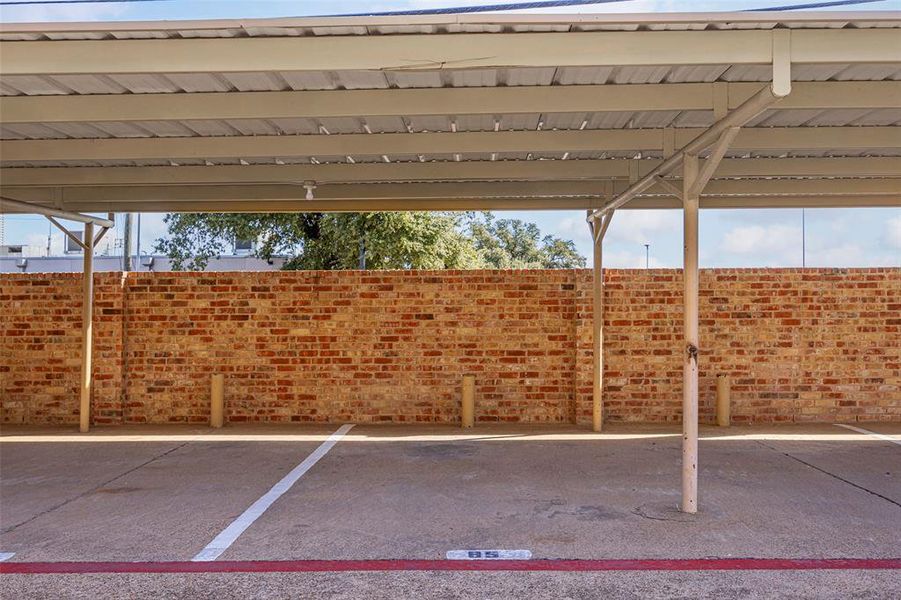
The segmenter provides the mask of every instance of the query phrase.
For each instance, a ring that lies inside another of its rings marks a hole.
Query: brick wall
[[[459,381],[464,373],[476,374],[478,415],[481,420],[588,423],[591,415],[591,271],[535,271],[141,273],[96,275],[94,420],[98,423],[207,421],[210,373],[225,372],[227,413],[230,421],[271,421],[452,422],[458,418]],[[701,420],[712,421],[716,374],[729,373],[733,380],[733,417],[735,422],[901,420],[901,269],[745,269],[701,271]],[[81,277],[77,274],[0,275],[0,414],[4,423],[76,423],[77,418],[81,315]],[[661,422],[680,420],[682,285],[679,270],[613,270],[607,272],[605,346],[605,403],[608,420]]]

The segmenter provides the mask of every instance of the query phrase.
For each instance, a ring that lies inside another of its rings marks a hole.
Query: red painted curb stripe
[[[792,559],[723,558],[719,559],[622,559],[600,560],[567,559],[555,560],[499,560],[477,561],[441,560],[316,560],[191,562],[187,561],[151,562],[0,562],[0,574],[75,574],[98,573],[237,573],[388,571],[567,571],[571,572],[604,571],[686,571],[709,570],[846,570],[901,569],[901,558],[875,559]]]

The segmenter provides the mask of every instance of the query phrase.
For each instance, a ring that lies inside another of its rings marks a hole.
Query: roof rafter
[[[92,200],[78,206],[83,210],[94,212],[127,212],[137,210],[149,212],[347,212],[429,210],[540,210],[598,209],[603,205],[603,197],[527,197],[439,198],[417,199],[389,198],[378,200],[334,200],[272,199],[250,197],[228,201],[220,200],[185,202],[162,199],[140,207],[133,202],[106,201]],[[700,207],[706,209],[864,207],[889,207],[901,205],[901,195],[861,195],[765,196],[753,195],[749,196],[705,196],[700,199]],[[681,201],[670,196],[638,197],[618,210],[643,209],[681,209]]]
[[[143,210],[143,206],[158,201],[180,201],[185,203],[185,210],[190,211],[192,202],[243,200],[253,198],[268,200],[304,199],[305,189],[301,184],[248,184],[244,185],[167,185],[52,188],[28,187],[24,188],[4,187],[4,194],[20,200],[39,202],[55,197],[66,208],[93,202],[114,201],[125,205],[132,204],[135,210]],[[606,180],[578,180],[572,181],[494,182],[365,183],[320,185],[315,188],[315,200],[379,200],[452,198],[603,196],[607,190]],[[745,180],[732,179],[716,180],[706,186],[704,195],[718,196],[779,195],[882,195],[901,196],[901,179],[885,178],[865,179],[767,179]],[[612,193],[620,193],[630,186],[627,180],[616,180]],[[652,186],[644,195],[669,194],[666,189]]]
[[[629,178],[630,164],[637,163],[639,176],[644,176],[659,164],[661,160],[633,159],[608,159],[604,160],[484,161],[446,162],[396,162],[392,163],[252,165],[240,166],[126,167],[51,167],[38,169],[16,168],[0,168],[0,186],[88,186],[111,185],[152,185],[163,181],[174,184],[259,183],[296,183],[306,181],[336,183],[410,181],[491,180],[565,180],[574,179]],[[720,178],[739,177],[901,177],[901,157],[848,157],[838,158],[723,159],[715,175]]]
[[[700,31],[635,31],[560,33],[480,33],[256,38],[15,41],[0,42],[0,71],[7,75],[110,73],[168,73],[278,71],[395,70],[583,66],[626,66],[659,65],[663,56],[669,65],[709,65],[713,56],[721,64],[766,64],[772,60],[772,31],[763,30]],[[791,60],[797,63],[876,63],[901,61],[896,30],[877,29],[792,29]]]
[[[324,135],[102,139],[8,140],[3,142],[3,161],[159,160],[307,156],[409,155],[451,153],[607,151],[663,151],[666,131],[662,129],[518,131],[438,133],[399,133]],[[901,138],[896,127],[788,127],[784,128],[746,128],[739,133],[731,148],[742,150],[815,150],[887,148],[901,148]],[[686,128],[675,130],[676,146],[682,147],[702,133],[704,129]]]
[[[726,108],[736,108],[762,87],[760,83],[682,83],[678,84],[652,84],[459,88],[203,93],[161,94],[132,94],[0,97],[0,113],[5,124],[34,123],[228,119],[324,118],[369,115],[389,116],[470,115],[627,111],[713,110],[715,90],[727,98]],[[901,81],[877,81],[873,82],[809,82],[794,84],[793,94],[780,103],[780,109],[886,108],[901,106]]]

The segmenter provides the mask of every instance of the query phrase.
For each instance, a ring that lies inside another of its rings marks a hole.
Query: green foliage
[[[280,256],[288,256],[284,269],[359,269],[362,248],[367,269],[573,268],[585,265],[585,260],[576,251],[572,242],[549,236],[542,237],[536,225],[515,220],[495,220],[487,213],[481,218],[472,213],[436,212],[381,212],[377,213],[350,213],[168,214],[165,219],[170,236],[157,241],[156,250],[170,256],[175,270],[204,270],[211,258],[229,251],[235,239],[251,239],[257,242],[255,254],[264,259]]]
[[[495,220],[490,213],[485,213],[483,221],[473,220],[470,225],[471,237],[476,248],[490,267],[500,269],[547,269],[584,267],[587,261],[579,254],[571,240],[565,240],[548,235],[543,237],[538,227],[532,223],[507,219]]]

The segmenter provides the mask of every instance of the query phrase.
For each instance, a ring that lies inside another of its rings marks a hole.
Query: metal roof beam
[[[22,201],[10,198],[4,196],[0,196],[0,214],[13,213],[36,214],[46,216],[57,226],[61,226],[53,217],[84,223],[92,223],[108,229],[114,226],[114,222],[112,218],[106,219],[91,216],[52,207]]]
[[[600,208],[603,204],[603,197],[522,197],[450,198],[357,200],[351,199],[338,200],[266,199],[250,197],[242,200],[223,201],[219,200],[185,202],[165,199],[141,204],[117,201],[88,201],[79,207],[95,212],[105,211],[122,212],[137,210],[144,212],[241,212],[248,213],[271,212],[363,212],[367,211],[522,210],[583,210]],[[700,207],[704,209],[865,207],[901,207],[901,194],[890,195],[770,196],[705,196],[700,199]],[[670,196],[638,197],[620,210],[643,209],[681,209],[681,201]]]
[[[9,140],[0,143],[3,161],[41,162],[45,161],[224,159],[292,157],[327,157],[471,153],[514,152],[663,151],[665,129],[587,130],[430,133],[397,133],[324,135],[101,139]],[[732,145],[732,149],[753,151],[772,150],[812,150],[853,151],[858,149],[901,148],[901,138],[896,127],[788,127],[784,128],[746,128],[739,133]],[[708,129],[676,129],[676,146],[684,147]]]
[[[602,159],[590,160],[411,162],[339,164],[233,165],[164,167],[80,167],[0,168],[0,180],[3,186],[88,186],[115,185],[192,184],[297,183],[305,181],[324,183],[473,180],[549,180],[629,178],[630,164],[637,163],[639,176],[645,175],[662,162],[656,159]],[[832,158],[723,159],[716,173],[716,177],[901,177],[901,157],[848,157]]]
[[[604,85],[361,90],[157,94],[133,94],[0,97],[0,112],[4,124],[33,123],[230,119],[323,118],[363,116],[481,115],[619,111],[715,110],[714,89],[723,91],[727,108],[736,108],[760,89],[760,83],[677,83],[673,84]],[[822,110],[840,108],[878,109],[901,106],[901,81],[877,81],[873,82],[809,82],[796,84],[791,96],[780,105],[780,109]]]
[[[135,212],[158,201],[183,201],[185,211],[190,211],[193,202],[244,200],[254,198],[265,200],[296,200],[304,202],[305,190],[303,185],[263,185],[157,185],[56,188],[45,187],[3,188],[4,195],[27,201],[38,202],[55,196],[60,206],[71,209],[98,202],[116,202],[124,205],[133,204]],[[435,198],[552,197],[579,196],[605,196],[607,180],[571,181],[419,183],[347,184],[318,185],[315,190],[315,200],[413,200]],[[705,188],[704,195],[718,196],[781,195],[897,195],[901,192],[901,179],[776,179],[742,180],[727,179],[711,181]],[[630,187],[626,180],[614,181],[612,193],[621,193]],[[668,190],[654,184],[643,195],[669,194]]]
[[[97,40],[15,41],[0,42],[0,72],[6,75],[129,73],[175,73],[279,71],[406,70],[583,66],[658,66],[663,59],[667,65],[709,65],[713,56],[718,64],[766,64],[772,62],[772,32],[764,30],[697,31],[633,31],[557,33],[497,33],[352,36]],[[791,61],[798,63],[881,63],[901,61],[901,53],[895,29],[794,29]]]

